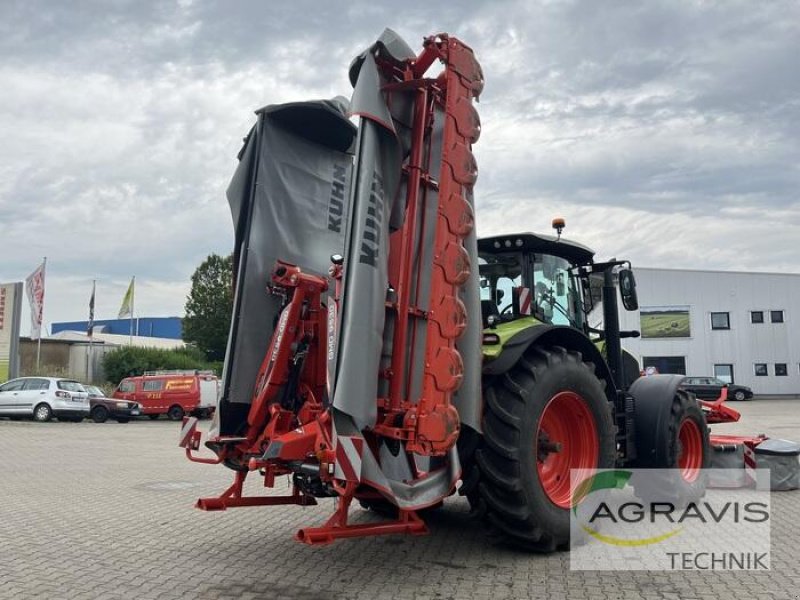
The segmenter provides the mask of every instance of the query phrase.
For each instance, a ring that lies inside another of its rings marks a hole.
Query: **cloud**
[[[795,69],[800,48],[800,9],[795,2],[531,2],[457,2],[436,8],[417,0],[392,8],[365,2],[223,3],[183,0],[176,2],[3,3],[0,15],[0,129],[5,133],[0,150],[0,280],[20,280],[45,256],[49,256],[47,321],[83,319],[93,278],[98,280],[98,318],[114,316],[131,274],[137,276],[141,314],[181,314],[192,270],[211,252],[228,253],[232,244],[232,228],[224,195],[242,139],[254,121],[253,111],[264,104],[350,93],[346,75],[349,60],[389,25],[416,47],[423,36],[441,30],[457,34],[475,49],[488,80],[479,108],[484,128],[476,152],[481,167],[477,193],[479,232],[496,234],[508,228],[545,231],[555,213],[568,217],[567,235],[595,247],[601,256],[625,256],[642,266],[799,271],[800,82]]]

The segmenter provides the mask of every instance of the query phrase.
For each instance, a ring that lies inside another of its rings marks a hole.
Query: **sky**
[[[553,216],[565,217],[565,236],[593,247],[600,258],[629,258],[634,266],[697,269],[800,272],[800,7],[796,1],[523,1],[395,2],[141,1],[54,2],[2,0],[0,14],[0,282],[21,281],[47,256],[45,323],[86,319],[93,279],[97,281],[96,318],[115,318],[131,276],[136,275],[136,312],[141,316],[182,316],[191,274],[209,253],[227,254],[232,250],[233,230],[225,194],[244,135],[255,121],[254,111],[267,104],[351,94],[346,71],[351,58],[391,26],[417,51],[425,35],[446,31],[472,46],[485,72],[486,86],[478,106],[483,128],[475,151],[480,169],[476,192],[478,235],[517,231],[549,232]],[[25,308],[23,334],[30,329]]]

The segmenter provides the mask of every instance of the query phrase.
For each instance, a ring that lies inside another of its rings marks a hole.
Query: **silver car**
[[[0,386],[0,417],[33,417],[35,421],[45,422],[51,420],[54,416],[63,421],[79,422],[89,415],[90,407],[87,390],[77,381],[63,378],[43,377],[23,377],[8,381]]]

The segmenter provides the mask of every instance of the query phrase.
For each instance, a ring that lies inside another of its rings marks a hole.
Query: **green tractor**
[[[525,233],[482,238],[478,243],[483,334],[483,399],[482,436],[464,430],[458,444],[464,473],[460,492],[499,538],[530,550],[546,552],[569,547],[570,470],[627,467],[680,469],[682,484],[670,492],[684,499],[703,494],[704,482],[701,469],[709,465],[709,435],[704,416],[695,399],[677,388],[679,378],[671,376],[639,377],[638,361],[621,350],[621,338],[639,336],[638,331],[619,331],[616,279],[626,310],[638,309],[635,281],[629,263],[622,261],[594,262],[594,252],[585,246],[561,238],[563,220],[554,221],[558,237]],[[602,297],[604,329],[591,328],[587,318]]]

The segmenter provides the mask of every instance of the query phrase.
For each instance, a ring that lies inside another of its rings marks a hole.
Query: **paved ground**
[[[315,549],[292,541],[292,534],[302,525],[322,523],[331,509],[331,500],[310,508],[252,508],[207,514],[190,508],[198,495],[216,494],[229,484],[229,470],[186,462],[176,446],[176,424],[167,422],[43,424],[0,421],[0,598],[88,599],[257,598],[308,600],[363,598],[500,600],[506,598],[667,599],[800,598],[800,490],[773,496],[772,572],[570,572],[568,554],[528,555],[488,545],[479,526],[468,519],[464,502],[455,499],[430,519],[431,536],[414,538],[397,536],[346,541]],[[800,440],[800,400],[759,400],[735,405],[745,413],[744,423],[726,427],[729,431],[756,432]]]

